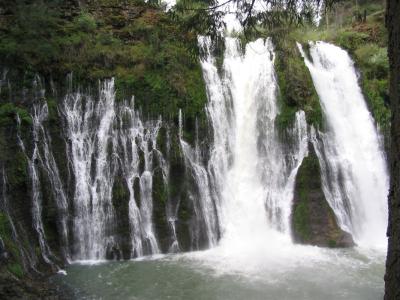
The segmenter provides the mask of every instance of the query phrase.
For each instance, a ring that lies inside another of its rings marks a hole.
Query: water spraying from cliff
[[[67,198],[55,159],[51,147],[51,139],[49,134],[43,123],[48,120],[48,115],[49,115],[47,103],[34,104],[32,117],[34,126],[33,132],[35,141],[34,156],[38,156],[32,159],[36,164],[35,158],[40,164],[40,165],[45,171],[50,184],[50,189],[57,208],[57,212],[59,228],[59,232],[63,257],[67,260],[69,260],[70,256],[68,248],[69,247],[68,210],[68,203]],[[36,193],[35,188],[32,192]],[[41,197],[38,193],[37,197]],[[37,179],[39,183],[39,178],[37,178]],[[42,154],[40,155],[39,150]]]
[[[44,90],[39,88],[39,95],[33,105],[33,111],[31,115],[33,128],[32,132],[33,138],[33,147],[32,154],[29,156],[23,141],[20,136],[19,127],[20,129],[20,119],[17,115],[17,127],[18,131],[17,138],[20,147],[27,158],[29,175],[31,182],[31,202],[32,224],[37,236],[42,257],[45,262],[57,268],[55,263],[56,257],[51,250],[47,242],[46,234],[43,222],[43,191],[42,193],[40,174],[42,169],[47,175],[47,179],[50,184],[50,190],[55,202],[57,212],[62,255],[68,261],[70,257],[68,248],[69,244],[68,219],[68,204],[67,200],[57,166],[51,150],[51,139],[44,125],[48,118],[49,113],[47,103],[37,99],[43,99],[44,95]],[[39,78],[35,78],[34,85],[38,85]]]
[[[80,93],[70,93],[65,98],[62,110],[66,120],[66,135],[69,141],[68,156],[75,176],[74,209],[73,228],[75,241],[74,258],[87,259],[104,259],[108,245],[113,244],[112,236],[107,235],[107,231],[111,232],[114,226],[114,214],[111,196],[116,164],[115,156],[111,155],[115,150],[115,145],[112,133],[112,124],[115,116],[114,105],[115,98],[112,81],[106,81],[100,88],[98,101]]]
[[[119,125],[118,129],[119,140],[119,144],[122,148],[121,154],[123,173],[124,177],[129,190],[129,216],[131,231],[131,237],[133,248],[133,256],[141,256],[144,254],[154,254],[160,252],[153,228],[152,214],[153,210],[152,190],[153,180],[152,173],[154,169],[153,163],[156,158],[161,168],[165,184],[168,184],[168,166],[160,151],[157,148],[157,137],[161,124],[161,119],[144,125],[134,107],[134,100],[132,99],[130,103],[126,102],[120,107],[118,118]],[[141,208],[138,207],[134,191],[134,181],[139,180]],[[144,170],[140,171],[140,155],[142,152],[144,164]]]
[[[113,199],[113,188],[115,179],[118,172],[122,173],[129,196],[129,207],[128,212],[130,229],[131,251],[132,257],[158,253],[160,251],[155,234],[152,218],[153,210],[153,172],[156,167],[161,167],[165,185],[167,182],[168,167],[162,154],[157,148],[157,137],[161,124],[161,120],[143,123],[134,107],[134,101],[126,101],[116,104],[113,80],[105,81],[100,87],[98,99],[80,92],[70,93],[65,97],[62,112],[66,120],[66,135],[69,141],[68,146],[68,154],[75,180],[75,190],[73,201],[75,215],[73,219],[74,247],[74,259],[104,259],[108,256],[121,257],[121,245],[115,238],[116,223]]]
[[[197,232],[203,229],[205,232],[208,247],[212,247],[217,244],[218,236],[218,226],[216,213],[209,182],[207,170],[202,163],[197,143],[194,148],[193,148],[183,140],[183,134],[182,113],[180,109],[179,114],[179,139],[186,166],[195,183],[196,187],[195,191],[192,191],[191,197],[194,205],[195,216],[197,225]],[[199,240],[199,233],[196,233],[196,240]]]
[[[389,185],[389,179],[385,157],[381,141],[372,117],[368,110],[359,86],[354,64],[347,53],[338,47],[324,42],[318,42],[310,46],[311,61],[304,55],[306,64],[310,71],[327,121],[327,132],[314,135],[313,141],[316,146],[317,152],[321,166],[324,191],[326,198],[333,209],[341,227],[352,234],[356,242],[362,246],[385,247],[386,243],[387,213],[387,206],[386,202]]]

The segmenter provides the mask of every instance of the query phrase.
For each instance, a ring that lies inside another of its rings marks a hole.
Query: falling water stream
[[[305,59],[306,64],[310,71],[317,91],[320,98],[322,108],[326,117],[328,129],[326,133],[319,133],[313,138],[322,169],[322,176],[325,194],[329,203],[334,210],[341,227],[352,234],[358,245],[386,248],[387,208],[386,199],[389,187],[389,179],[382,142],[371,114],[368,110],[359,86],[354,64],[347,53],[338,47],[324,42],[319,42],[311,45],[310,52],[313,62]]]
[[[199,38],[200,46],[207,54],[202,63],[203,71],[209,97],[208,112],[214,131],[214,140],[209,167],[213,186],[218,196],[216,205],[218,213],[221,233],[220,247],[232,252],[243,253],[247,250],[262,247],[267,251],[271,249],[270,245],[278,246],[283,240],[290,244],[290,232],[289,219],[295,176],[298,168],[307,150],[307,127],[303,112],[298,112],[293,128],[288,134],[293,143],[292,148],[280,143],[275,126],[275,119],[279,112],[276,101],[277,87],[273,66],[274,58],[273,46],[270,40],[259,40],[247,44],[243,54],[238,40],[226,37],[223,70],[221,79],[212,56],[211,41],[207,38]]]
[[[165,184],[167,184],[168,165],[158,149],[156,140],[161,124],[161,120],[143,123],[134,107],[134,99],[116,104],[115,99],[114,80],[109,80],[100,86],[98,99],[83,93],[70,93],[65,97],[62,112],[67,122],[66,133],[69,141],[68,146],[68,154],[75,180],[73,231],[75,239],[74,244],[74,260],[101,260],[106,258],[107,251],[113,251],[115,255],[121,255],[121,249],[114,237],[116,219],[112,201],[112,190],[117,172],[121,171],[129,193],[129,215],[131,247],[131,258],[145,255],[156,254],[160,252],[152,220],[153,208],[152,192],[154,163],[162,169]],[[143,167],[140,162],[140,155],[143,159]],[[135,180],[139,182],[138,186],[134,184]],[[137,194],[141,199],[135,199]]]

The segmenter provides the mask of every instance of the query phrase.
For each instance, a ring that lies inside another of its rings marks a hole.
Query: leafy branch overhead
[[[191,28],[200,33],[214,37],[220,34],[222,30],[226,29],[226,23],[223,18],[228,15],[234,15],[245,31],[256,30],[260,28],[271,29],[282,26],[297,26],[304,23],[314,22],[313,21],[319,8],[325,10],[331,8],[334,3],[340,2],[340,0],[305,0],[301,1],[291,0],[235,0],[217,1],[181,0],[177,4],[172,12],[174,17],[184,23],[187,28]]]

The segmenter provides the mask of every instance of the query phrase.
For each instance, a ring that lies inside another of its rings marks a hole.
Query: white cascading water
[[[33,150],[31,158],[27,154],[25,146],[19,135],[18,136],[19,145],[26,156],[28,163],[29,176],[31,180],[31,191],[32,207],[31,207],[33,227],[36,231],[43,260],[49,264],[53,264],[52,259],[54,256],[47,243],[42,218],[42,199],[38,165],[44,166],[43,159],[40,153],[39,148],[41,140],[40,136],[43,128],[42,125],[43,121],[47,118],[47,105],[42,106],[34,104],[32,117],[33,127]],[[20,127],[20,120],[18,116],[18,127]]]
[[[333,209],[341,227],[352,234],[357,244],[361,246],[386,247],[387,209],[386,201],[389,185],[389,179],[385,157],[377,128],[364,100],[358,81],[354,64],[347,52],[336,46],[324,42],[310,43],[310,53],[312,62],[303,54],[307,66],[312,76],[327,123],[327,133],[313,133],[313,142],[316,147],[322,171],[322,178],[325,196]]]
[[[66,135],[69,141],[68,148],[69,159],[75,178],[75,189],[73,203],[74,210],[73,229],[75,242],[74,259],[101,259],[105,258],[107,247],[113,244],[112,236],[107,235],[106,231],[112,232],[114,216],[112,201],[112,189],[116,164],[114,156],[110,159],[109,152],[115,153],[114,135],[112,135],[112,127],[115,114],[113,81],[105,81],[100,89],[98,101],[79,93],[70,93],[65,97],[63,111],[66,121]]]
[[[197,192],[198,193],[190,195],[194,204],[195,215],[198,225],[197,231],[203,226],[207,237],[208,247],[212,247],[217,244],[218,236],[218,230],[217,217],[213,200],[210,188],[210,184],[208,176],[207,169],[202,165],[197,139],[196,140],[196,144],[194,149],[187,143],[183,139],[182,132],[183,134],[182,112],[180,109],[179,114],[179,139],[186,166],[196,184]]]
[[[107,80],[101,86],[99,92],[99,99],[80,93],[69,93],[65,98],[62,112],[66,120],[66,135],[69,141],[68,148],[69,158],[75,178],[75,192],[73,200],[75,215],[73,221],[73,232],[75,239],[74,259],[85,260],[105,259],[108,250],[121,251],[114,237],[115,227],[115,213],[113,208],[112,189],[117,171],[121,168],[129,193],[129,216],[131,239],[131,256],[136,257],[160,252],[153,226],[152,217],[153,212],[152,185],[154,166],[154,157],[157,161],[157,166],[161,168],[165,184],[167,181],[168,167],[161,153],[157,148],[156,140],[161,124],[161,120],[143,124],[134,108],[134,101],[115,104],[114,80]],[[134,181],[139,179],[139,191],[140,199],[135,198]],[[143,166],[141,166],[141,157],[143,157]]]
[[[152,215],[153,208],[152,191],[153,169],[154,171],[153,161],[155,156],[162,171],[164,184],[167,184],[168,166],[161,153],[157,148],[156,142],[159,130],[161,127],[161,120],[150,122],[145,125],[143,124],[134,108],[134,101],[132,97],[131,103],[124,102],[120,108],[118,116],[119,129],[118,133],[119,139],[119,144],[122,149],[121,154],[123,174],[129,190],[130,197],[129,202],[129,217],[131,229],[132,253],[132,257],[141,256],[145,254],[155,254],[160,252],[153,228]],[[140,209],[136,203],[139,199],[135,199],[134,186],[135,179],[139,180],[140,189]],[[143,154],[144,168],[142,174],[140,170],[140,150]]]
[[[57,209],[60,239],[64,258],[68,260],[70,259],[69,250],[68,251],[69,241],[68,218],[68,203],[66,194],[60,177],[59,172],[51,147],[51,139],[42,122],[48,119],[48,107],[46,101],[40,105],[34,105],[34,109],[32,117],[34,125],[34,137],[40,143],[43,158],[40,159],[41,166],[46,171],[48,180],[50,181],[51,190]]]
[[[280,143],[275,123],[279,111],[276,101],[277,85],[273,69],[274,57],[273,48],[270,40],[259,40],[247,44],[243,54],[238,39],[225,38],[225,51],[222,78],[218,73],[212,53],[209,38],[200,37],[198,42],[206,55],[201,62],[209,100],[207,110],[214,132],[214,143],[208,168],[215,194],[221,237],[220,247],[233,254],[240,254],[250,248],[277,249],[284,244],[290,247],[290,216],[295,177],[298,168],[307,152],[307,128],[304,112],[297,112],[293,130],[287,132],[289,139],[293,141],[293,147],[288,147]]]
[[[57,210],[61,248],[63,257],[69,261],[68,240],[68,204],[56,163],[52,153],[50,136],[45,128],[43,124],[48,118],[48,107],[46,102],[41,101],[45,96],[45,91],[40,78],[36,75],[33,82],[36,103],[33,106],[33,110],[31,116],[32,120],[33,148],[31,157],[28,156],[25,146],[20,136],[20,120],[18,115],[17,119],[17,123],[18,132],[17,137],[19,145],[27,158],[29,174],[31,181],[32,216],[33,226],[37,234],[40,248],[43,260],[47,263],[53,265],[55,257],[47,243],[42,218],[42,195],[40,183],[39,168],[41,168],[47,173],[47,177],[50,183],[51,189]]]

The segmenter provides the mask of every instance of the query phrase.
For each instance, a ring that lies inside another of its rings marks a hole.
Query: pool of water
[[[225,255],[224,251],[216,249],[193,253],[149,257],[138,260],[119,262],[81,262],[70,265],[66,270],[67,275],[58,274],[51,279],[63,290],[72,292],[75,299],[192,299],[205,299],[228,300],[242,299],[251,300],[263,299],[292,300],[305,299],[310,300],[314,299],[335,300],[339,299],[366,300],[382,299],[384,284],[383,280],[385,255],[383,251],[375,251],[358,249],[336,250],[299,246],[291,250],[292,257],[282,249],[283,256],[270,255],[268,252],[264,257],[257,252],[252,255]]]

